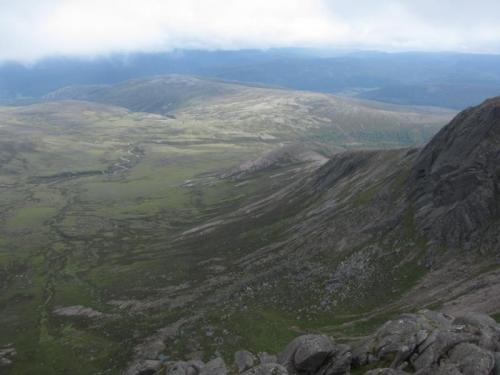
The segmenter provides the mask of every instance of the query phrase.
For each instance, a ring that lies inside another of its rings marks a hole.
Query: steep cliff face
[[[492,226],[498,227],[497,221],[500,215],[500,97],[486,101],[482,105],[462,111],[453,121],[440,131],[420,153],[413,168],[409,183],[410,197],[414,202],[418,226],[428,235],[429,239],[441,245],[455,247],[470,247],[482,244],[491,248],[491,242],[498,241],[498,232],[484,236]]]

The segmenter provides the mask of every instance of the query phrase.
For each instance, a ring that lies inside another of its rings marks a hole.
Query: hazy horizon
[[[237,0],[229,3],[218,0],[189,0],[179,3],[171,0],[115,1],[49,0],[43,1],[21,0],[16,2],[0,1],[0,61],[13,61],[29,63],[51,56],[90,57],[143,52],[157,52],[177,50],[227,50],[285,48],[313,48],[327,50],[368,50],[389,52],[436,51],[496,54],[500,53],[500,26],[496,19],[500,11],[500,2],[489,0],[481,0],[474,2],[445,0],[437,4],[429,0],[420,1],[416,4],[406,0],[383,0],[376,3],[364,0],[353,3],[334,0],[292,0],[256,1]]]

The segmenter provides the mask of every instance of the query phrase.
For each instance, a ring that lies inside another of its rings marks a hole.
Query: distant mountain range
[[[166,53],[119,55],[84,60],[73,58],[49,58],[28,66],[5,62],[0,65],[0,97],[5,103],[39,97],[63,87],[78,84],[108,84],[130,79],[162,74],[191,74],[215,78],[279,87],[339,94],[398,104],[436,106],[458,109],[477,104],[489,97],[500,94],[500,56],[450,53],[426,53],[328,52],[309,50],[278,49],[265,51],[248,50],[236,51],[177,51]]]

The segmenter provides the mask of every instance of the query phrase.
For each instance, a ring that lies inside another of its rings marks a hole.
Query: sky
[[[96,56],[114,53],[167,51],[174,49],[233,49],[286,47],[341,48],[393,51],[447,51],[500,53],[500,0],[197,0],[0,0],[0,61],[11,60],[27,62],[50,56]]]

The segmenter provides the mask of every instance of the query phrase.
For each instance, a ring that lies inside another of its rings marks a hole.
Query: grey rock
[[[241,374],[243,375],[288,375],[286,368],[281,365],[274,363],[264,363],[266,364],[261,364],[246,371]]]
[[[450,352],[447,361],[456,364],[463,375],[487,375],[491,374],[495,366],[495,359],[492,353],[473,344],[469,343],[463,343],[454,347]]]
[[[235,353],[234,358],[234,362],[237,369],[240,373],[245,371],[251,368],[255,365],[256,361],[256,357],[250,352],[245,350],[240,350]]]
[[[454,347],[459,344],[467,342],[473,342],[477,341],[477,337],[466,332],[447,330],[449,331],[443,331],[435,332],[423,343],[421,351],[417,352],[411,362],[414,368],[418,370],[431,367],[435,364]]]
[[[409,360],[418,348],[426,347],[435,341],[435,337],[437,330],[445,330],[451,328],[452,319],[444,314],[434,313],[424,309],[417,314],[404,314],[398,319],[389,321],[382,326],[371,338],[355,348],[353,351],[353,364],[359,366],[378,361],[392,361],[391,367],[396,368],[404,362]]]
[[[314,373],[322,366],[334,350],[335,348],[333,341],[325,335],[304,335],[293,340],[278,357],[278,362],[286,368],[289,373],[303,372],[308,373]]]
[[[222,358],[215,358],[207,363],[200,371],[200,375],[225,375],[228,373],[227,368]]]
[[[349,374],[352,362],[352,354],[350,346],[346,345],[336,345],[335,350],[325,364],[317,371],[316,375],[342,375]]]
[[[468,327],[471,332],[480,336],[478,344],[483,349],[500,352],[500,327],[496,321],[486,314],[472,312],[468,312],[457,316],[452,323],[457,326],[463,325]]]
[[[495,350],[500,344],[500,325],[484,314],[470,313],[463,314],[454,318],[444,314],[427,310],[423,310],[415,314],[403,314],[399,318],[387,322],[370,337],[361,342],[354,350],[348,345],[334,343],[329,337],[322,335],[306,335],[298,337],[288,344],[284,350],[277,358],[266,353],[260,353],[258,357],[261,363],[257,365],[257,357],[250,352],[242,350],[235,353],[235,365],[241,375],[350,375],[351,368],[360,371],[368,364],[370,369],[365,375],[403,375],[411,373],[418,375],[500,375],[500,351]],[[202,361],[176,362],[168,363],[166,375],[227,375],[228,371],[222,359],[216,358],[205,365]],[[160,361],[150,361],[151,367],[144,360],[141,367],[132,375],[151,374],[152,368],[158,368]],[[385,368],[375,368],[378,364]]]
[[[258,354],[258,357],[261,364],[272,363],[277,363],[278,361],[278,359],[276,355],[269,354],[265,352],[263,352]]]
[[[494,352],[500,344],[500,332],[499,325],[487,315],[474,313],[467,313],[454,318],[444,314],[424,310],[416,314],[404,314],[398,319],[387,322],[370,338],[358,346],[353,352],[352,360],[354,367],[358,368],[366,364],[390,361],[392,369],[412,368],[420,375],[434,374],[451,375],[491,374],[494,370],[495,364]]]

